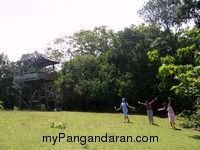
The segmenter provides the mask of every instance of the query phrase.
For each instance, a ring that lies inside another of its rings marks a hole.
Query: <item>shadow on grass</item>
[[[188,136],[191,138],[198,140],[200,140],[200,135],[196,135],[192,136]]]
[[[158,124],[154,123],[151,125],[158,126]]]
[[[181,129],[180,128],[176,128],[173,130],[177,131],[181,131]]]

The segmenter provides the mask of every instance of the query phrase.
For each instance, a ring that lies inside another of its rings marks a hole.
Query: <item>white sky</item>
[[[82,29],[92,29],[99,26],[106,25],[109,29],[120,30],[133,24],[137,25],[141,23],[142,21],[137,14],[137,10],[141,9],[145,0],[0,0],[0,53],[3,52],[8,55],[8,57],[11,61],[15,61],[21,58],[22,53],[23,54],[32,52],[36,50],[42,52],[48,43],[58,37],[71,34]]]

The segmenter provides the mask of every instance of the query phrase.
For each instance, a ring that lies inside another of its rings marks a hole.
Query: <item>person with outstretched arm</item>
[[[116,112],[117,111],[121,109],[122,109],[122,110],[124,114],[124,123],[130,123],[130,121],[128,115],[128,108],[130,108],[134,110],[136,108],[131,106],[126,102],[126,98],[122,98],[122,101],[120,107],[118,108],[115,107]]]
[[[145,103],[143,103],[139,101],[138,100],[138,104],[140,104],[146,106],[148,119],[149,119],[150,124],[154,124],[153,115],[152,105],[155,101],[156,99],[157,101],[157,96],[156,98],[149,102],[148,100],[145,100]]]
[[[172,98],[170,97],[168,97],[168,101],[167,108],[166,107],[166,103],[163,103],[163,108],[158,109],[158,111],[166,110],[168,112],[168,116],[171,128],[174,129],[176,129],[175,124],[175,114],[173,109],[171,105],[171,102]]]

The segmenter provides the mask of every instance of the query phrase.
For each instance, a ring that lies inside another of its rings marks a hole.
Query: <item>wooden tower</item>
[[[57,108],[57,102],[54,83],[55,77],[55,69],[54,65],[59,63],[56,61],[54,61],[43,56],[38,54],[31,54],[25,59],[23,59],[17,62],[16,61],[17,69],[17,70],[14,75],[14,82],[17,89],[19,93],[19,99],[18,104],[20,109],[24,109],[22,108],[37,110],[44,109],[50,111],[56,108]]]

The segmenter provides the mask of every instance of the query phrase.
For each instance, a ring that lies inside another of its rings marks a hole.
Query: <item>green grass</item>
[[[200,146],[200,132],[189,129],[185,129],[178,127],[179,130],[172,130],[169,125],[168,118],[162,118],[154,117],[157,126],[151,125],[149,124],[146,116],[136,115],[129,115],[129,119],[133,122],[129,124],[123,124],[123,115],[118,113],[117,114],[105,113],[92,113],[70,112],[35,112],[13,111],[0,111],[0,150],[61,150],[82,150],[86,149],[93,150],[140,150],[151,149],[156,150],[160,150],[164,149],[169,150],[199,150]],[[138,143],[134,142],[122,143],[123,142],[109,143],[104,142],[102,143],[92,143],[90,142],[85,145],[81,145],[80,143],[76,142],[74,143],[66,142],[66,139],[56,143],[56,144],[52,146],[53,142],[43,142],[43,136],[58,136],[59,133],[65,133],[66,136],[73,136],[77,135],[82,136],[103,136],[107,133],[108,135],[123,136],[127,135],[132,136],[158,136],[158,142],[142,142]],[[50,128],[50,123],[55,122],[63,123],[66,125],[66,129]]]

